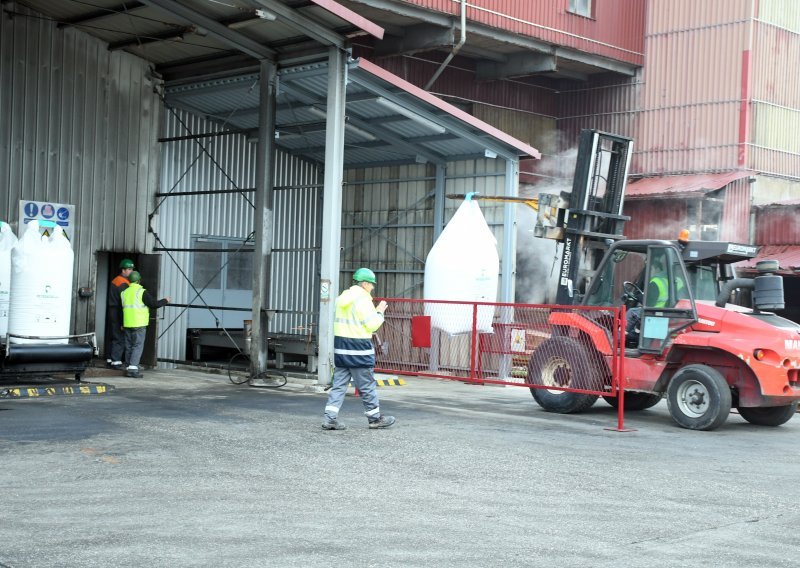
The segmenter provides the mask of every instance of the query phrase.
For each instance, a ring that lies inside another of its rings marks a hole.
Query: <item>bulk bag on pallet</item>
[[[467,302],[496,302],[498,285],[499,261],[497,242],[476,202],[468,197],[458,209],[435,243],[427,256],[424,278],[424,300],[445,300]],[[473,307],[466,305],[436,304],[425,303],[425,315],[431,316],[431,326],[450,334],[466,333],[473,329]],[[477,312],[477,331],[491,333],[494,314],[494,306],[479,306]]]
[[[11,263],[11,250],[17,242],[17,239],[10,227],[7,223],[0,221],[0,339],[4,341],[8,327],[8,319],[10,295]]]
[[[12,334],[43,337],[69,336],[71,315],[74,254],[72,248],[61,227],[53,223],[49,223],[44,235],[40,234],[40,222],[32,221],[11,251],[11,297],[9,313],[8,332]],[[10,338],[11,343],[68,343],[67,339],[55,340]]]

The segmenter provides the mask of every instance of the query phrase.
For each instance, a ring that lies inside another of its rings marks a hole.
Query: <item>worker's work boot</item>
[[[108,364],[108,368],[115,370],[123,370],[123,363],[120,361],[116,362],[112,362]]]
[[[139,370],[138,367],[128,367],[126,370],[126,377],[133,378],[143,378],[143,376]]]
[[[335,419],[331,420],[326,419],[322,424],[322,430],[346,430],[346,425],[342,423]]]
[[[369,429],[376,429],[387,428],[391,426],[396,422],[395,417],[391,416],[386,416],[382,415],[377,419],[369,422]]]

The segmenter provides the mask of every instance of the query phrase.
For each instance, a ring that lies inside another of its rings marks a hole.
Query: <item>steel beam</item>
[[[381,56],[411,54],[443,48],[452,48],[455,42],[455,34],[454,27],[444,28],[428,24],[420,24],[405,28],[403,37],[391,36],[375,44],[375,56]]]
[[[200,13],[195,9],[187,6],[175,0],[142,0],[146,4],[158,8],[176,17],[185,23],[198,25],[208,31],[209,35],[228,45],[257,59],[275,60],[276,52],[272,49],[253,40],[229,28],[215,20]]]
[[[514,303],[515,288],[514,288],[516,264],[516,203],[505,203],[504,208],[503,227],[502,264],[499,302]],[[518,197],[519,183],[519,161],[515,159],[507,159],[505,171],[505,186],[504,197]]]
[[[480,81],[496,80],[556,71],[557,65],[555,56],[542,54],[530,53],[519,53],[510,55],[505,63],[496,63],[484,61],[478,61],[476,67],[476,79]]]
[[[264,8],[273,13],[285,24],[300,33],[328,46],[333,46],[342,49],[346,47],[345,42],[345,38],[326,27],[303,15],[296,10],[277,0],[249,0],[250,4],[259,7]]]

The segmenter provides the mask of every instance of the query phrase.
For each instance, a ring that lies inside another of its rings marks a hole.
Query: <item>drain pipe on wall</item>
[[[428,91],[433,84],[438,78],[453,58],[455,57],[466,41],[466,0],[461,0],[460,27],[460,38],[458,43],[453,48],[451,52],[439,67],[432,77],[424,87],[424,90]]]

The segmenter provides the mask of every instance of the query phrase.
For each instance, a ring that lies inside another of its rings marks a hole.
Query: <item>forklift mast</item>
[[[625,187],[633,149],[633,141],[629,138],[593,130],[586,129],[581,132],[572,192],[568,197],[569,207],[565,212],[561,235],[548,235],[564,243],[560,262],[556,304],[579,304],[587,286],[587,281],[596,270],[609,244],[625,238],[623,234],[624,223],[631,218],[621,214]],[[540,214],[543,209],[540,197]]]

